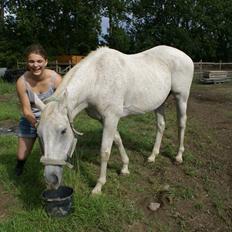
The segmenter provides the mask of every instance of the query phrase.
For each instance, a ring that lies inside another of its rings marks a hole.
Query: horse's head
[[[40,120],[37,128],[37,132],[41,142],[43,149],[43,156],[41,157],[41,161],[45,166],[44,174],[46,182],[50,188],[58,188],[61,183],[62,177],[63,166],[65,165],[70,166],[68,159],[72,154],[75,148],[76,142],[75,133],[74,135],[75,130],[72,125],[72,120],[67,105],[64,104],[64,100],[60,101],[55,100],[51,101],[45,105],[36,97],[35,103],[42,111]]]

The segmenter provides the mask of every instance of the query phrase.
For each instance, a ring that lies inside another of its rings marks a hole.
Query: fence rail
[[[228,62],[205,62],[199,61],[201,62],[194,62],[194,77],[197,79],[201,79],[203,76],[205,72],[212,71],[226,71],[229,78],[232,78],[232,63]]]
[[[194,76],[197,77],[202,76],[205,71],[214,70],[220,70],[227,71],[229,76],[231,76],[232,78],[232,63],[218,62],[203,62],[199,61],[201,62],[194,62]],[[48,63],[48,67],[63,75],[69,71],[75,64],[70,61],[65,63],[58,62],[57,60]],[[26,63],[24,62],[17,62],[17,68],[19,69],[24,68],[26,67]]]
[[[62,75],[66,74],[66,73],[76,64],[71,62],[71,61],[64,63],[58,62],[57,60],[55,61],[49,62],[47,66],[49,68],[56,71],[58,73]],[[17,69],[21,69],[26,67],[26,62],[18,62],[17,60]]]
[[[218,62],[220,63],[212,62],[195,62],[194,65],[196,71],[203,70],[227,70],[225,71],[231,70],[232,72],[232,63],[228,63]]]

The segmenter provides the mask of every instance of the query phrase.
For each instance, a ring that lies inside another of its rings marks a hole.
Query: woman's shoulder
[[[16,83],[21,83],[25,81],[25,77],[27,73],[27,71],[24,73],[19,77],[17,79]]]
[[[25,73],[19,77],[16,82],[16,88],[17,90],[22,89],[24,90],[25,88]]]
[[[60,83],[61,83],[62,79],[61,75],[55,71],[50,69],[46,69],[47,75],[46,74],[47,78],[49,78],[51,80],[55,88],[57,88]]]
[[[55,78],[56,76],[60,76],[60,74],[59,74],[54,70],[50,69],[46,69],[46,74],[47,78],[52,78],[50,77]]]

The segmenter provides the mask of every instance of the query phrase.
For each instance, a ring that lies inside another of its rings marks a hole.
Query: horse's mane
[[[70,82],[75,76],[74,73],[75,73],[82,68],[83,68],[90,63],[96,59],[100,56],[105,52],[110,50],[111,49],[106,46],[101,46],[103,47],[98,47],[96,50],[92,51],[83,59],[77,64],[73,67],[64,75],[63,80],[57,89],[54,95],[57,97],[61,97],[64,93],[65,90],[67,86]]]

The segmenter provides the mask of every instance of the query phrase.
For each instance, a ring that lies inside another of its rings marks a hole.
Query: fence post
[[[19,63],[17,59],[17,69],[19,69]]]
[[[72,67],[72,62],[73,61],[69,60],[69,66],[68,70],[70,70]]]
[[[199,63],[200,69],[200,79],[203,78],[203,71],[202,62],[202,58]]]
[[[220,59],[219,66],[219,70],[221,70],[222,65],[222,61]]]
[[[58,68],[59,70],[58,65],[58,61],[56,59],[55,63],[55,67],[57,74],[59,71]]]

